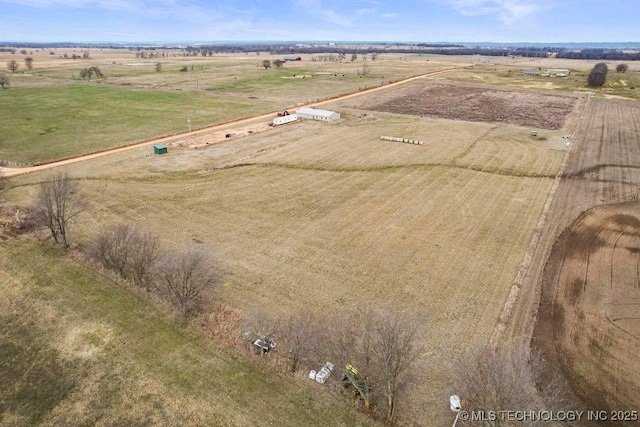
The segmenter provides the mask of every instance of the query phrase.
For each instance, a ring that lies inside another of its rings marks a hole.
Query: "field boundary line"
[[[575,141],[573,141],[566,152],[559,170],[555,178],[531,239],[528,247],[520,264],[506,301],[504,305],[500,316],[489,340],[489,348],[496,349],[502,341],[504,333],[510,325],[514,308],[516,305],[526,277],[529,272],[539,242],[545,227],[547,218],[550,211],[557,190],[562,180],[565,176],[565,171],[572,151],[575,145]],[[575,129],[579,126],[582,119],[587,110],[589,98],[583,107],[583,111],[577,119],[575,124],[573,135],[575,135]],[[530,351],[529,338],[525,342],[528,344],[522,350],[528,355]],[[539,304],[539,293],[536,292],[537,297],[536,301],[531,303]]]

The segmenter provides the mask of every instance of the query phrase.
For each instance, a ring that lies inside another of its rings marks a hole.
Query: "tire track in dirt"
[[[590,408],[619,407],[623,403],[636,404],[640,385],[640,363],[636,354],[639,347],[637,317],[629,312],[638,296],[627,298],[630,303],[621,305],[615,302],[640,288],[640,249],[637,236],[631,240],[629,218],[618,218],[616,224],[605,219],[582,246],[588,249],[580,274],[566,247],[571,230],[582,229],[586,216],[605,208],[607,213],[620,208],[614,204],[636,201],[640,182],[640,154],[636,148],[640,142],[639,104],[629,102],[597,99],[592,102],[576,132],[576,138],[565,177],[561,181],[550,215],[551,220],[544,234],[544,245],[538,248],[536,258],[527,278],[527,286],[540,289],[539,312],[529,321],[535,325],[533,337],[526,333],[518,337],[514,332],[526,330],[523,324],[514,324],[507,337],[515,343],[526,346],[529,338],[533,348],[544,350],[551,364],[550,369],[558,368],[568,378],[574,391],[585,399]],[[581,295],[590,294],[571,304],[571,286],[577,286],[569,278],[581,277]],[[605,239],[610,250],[595,257],[595,243],[598,238]],[[563,229],[557,240],[553,235]],[[609,308],[600,307],[613,301]],[[633,205],[623,204],[624,210]],[[564,262],[571,262],[573,266],[566,266]]]
[[[627,231],[630,227],[631,226],[627,226],[620,232],[615,240],[611,253],[610,262],[610,289],[613,289],[613,285],[614,279],[613,281],[614,273],[614,266],[615,252],[618,245],[618,243],[621,238]]]

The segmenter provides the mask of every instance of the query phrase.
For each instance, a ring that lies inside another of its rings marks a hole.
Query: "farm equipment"
[[[290,115],[290,113],[286,110],[284,110],[277,113],[278,118],[279,117],[282,117]]]
[[[276,342],[268,337],[260,337],[252,343],[256,350],[256,354],[260,354],[264,355],[272,350],[275,350],[276,346]]]
[[[360,398],[363,402],[365,410],[368,410],[370,405],[369,399],[369,395],[370,389],[368,383],[367,385],[368,378],[361,379],[358,375],[358,369],[350,364],[346,364],[344,370],[342,380],[345,388],[349,388],[353,387],[355,396]]]

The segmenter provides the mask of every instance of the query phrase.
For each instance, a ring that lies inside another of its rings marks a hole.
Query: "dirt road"
[[[188,132],[153,139],[129,145],[63,160],[26,168],[0,168],[0,173],[6,177],[10,177],[39,171],[67,165],[113,154],[137,148],[162,143],[167,143],[183,137],[198,135],[214,131],[227,130],[241,125],[245,125],[255,121],[270,120],[276,115],[276,111],[264,114],[215,125]],[[300,108],[314,106],[319,106],[387,89],[420,79],[434,76],[469,67],[470,66],[463,66],[446,69],[408,78],[395,82],[337,97],[296,107]],[[225,141],[222,138],[219,142]]]

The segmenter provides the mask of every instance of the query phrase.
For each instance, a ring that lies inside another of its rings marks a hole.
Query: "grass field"
[[[599,203],[637,199],[633,161],[637,106],[632,102],[599,98],[636,97],[640,66],[633,62],[626,74],[617,74],[611,62],[607,86],[588,102],[580,73],[588,73],[592,62],[493,58],[491,63],[328,105],[343,115],[337,123],[300,122],[219,143],[224,131],[184,137],[169,147],[169,156],[150,156],[149,146],[61,168],[76,178],[91,201],[90,210],[71,231],[71,240],[82,247],[104,226],[124,221],[158,232],[165,247],[203,246],[216,255],[225,283],[209,297],[248,314],[267,311],[276,319],[303,312],[347,314],[363,306],[384,307],[390,303],[419,315],[426,323],[421,335],[425,350],[419,361],[420,380],[400,408],[401,425],[446,425],[453,420],[447,404],[455,374],[454,360],[489,342],[515,279],[529,256],[533,272],[522,284],[512,322],[504,336],[508,346],[529,339],[534,324],[538,282],[533,283],[558,232],[583,210]],[[57,252],[22,242],[15,250],[6,242],[0,244],[3,277],[12,280],[0,302],[35,315],[32,323],[17,315],[1,333],[12,341],[13,360],[35,347],[42,356],[33,366],[48,366],[54,378],[34,388],[45,390],[41,412],[54,425],[66,409],[87,394],[86,404],[106,413],[105,424],[149,419],[170,422],[177,419],[245,424],[264,408],[276,407],[272,420],[277,424],[302,402],[284,396],[312,394],[314,400],[290,424],[306,424],[313,416],[337,405],[326,391],[309,390],[296,379],[276,376],[243,383],[256,370],[179,331],[135,296],[109,283],[110,292],[95,294],[67,285],[79,294],[68,307],[42,308],[51,294],[42,294],[34,275],[14,278],[19,271],[46,271],[51,283],[64,280],[65,273],[51,267]],[[257,66],[271,55],[168,59],[160,75],[153,70],[155,59],[134,67],[133,53],[105,54],[94,57],[109,77],[102,84],[77,82],[69,73],[69,62],[52,61],[32,75],[16,75],[13,90],[0,92],[0,101],[26,106],[8,113],[16,125],[11,140],[21,140],[20,128],[39,137],[21,139],[33,157],[65,148],[71,152],[126,137],[147,139],[161,130],[184,127],[188,109],[194,127],[351,91],[414,74],[469,63],[472,58],[388,55],[371,64],[373,72],[362,80],[355,72],[364,62],[322,63],[306,59],[277,70]],[[113,316],[139,326],[110,300],[112,291],[144,313],[142,320],[157,315],[159,328],[130,356],[112,386],[88,386],[89,378],[110,379],[109,366],[124,355],[123,343],[113,351],[94,350],[113,329],[138,337],[123,325],[108,323]],[[386,111],[371,110],[381,100],[394,99],[422,84],[454,88],[411,98],[411,103],[444,103],[455,95],[456,105],[471,105],[487,122],[468,122],[445,108],[425,113],[404,108],[402,101]],[[181,377],[178,353],[157,354],[165,342],[180,348],[208,372],[242,371],[240,385],[207,382],[191,371]],[[43,172],[12,178],[13,189],[1,194],[13,205],[28,205],[48,173]],[[567,165],[572,178],[561,182],[545,223],[540,216],[570,142],[574,148]],[[522,68],[572,68],[570,79],[523,78]],[[59,337],[56,345],[46,347],[43,336],[58,336],[86,324],[89,347]],[[105,280],[67,260],[71,281],[83,283]],[[239,402],[257,400],[267,388],[293,387],[248,411]],[[76,107],[84,98],[112,106],[106,116],[86,112]],[[465,102],[467,88],[500,93],[486,102]],[[65,351],[96,355],[106,370],[64,355]],[[553,119],[554,126],[495,115],[517,110],[544,122]],[[111,406],[131,408],[124,421],[100,406],[105,398]],[[426,141],[422,146],[380,140],[381,134]],[[536,111],[528,107],[548,98],[561,99],[561,109],[548,104]],[[96,313],[81,310],[85,300],[108,304]],[[56,120],[51,110],[65,111],[66,126],[42,125]],[[211,418],[194,418],[192,408],[202,403]],[[338,411],[342,425],[363,422],[359,419]],[[78,377],[58,381],[58,372],[78,371]],[[90,135],[84,147],[71,142],[79,134]],[[537,251],[528,245],[544,225]],[[151,116],[160,123],[151,130],[144,120]],[[165,393],[176,382],[182,387],[176,395]],[[232,365],[218,366],[208,351]],[[76,116],[86,121],[88,128],[77,129]],[[156,357],[168,362],[147,368]],[[11,416],[26,416],[12,405]],[[34,359],[24,356],[21,370]],[[195,71],[179,72],[184,63]],[[148,383],[157,392],[148,398]],[[12,396],[10,401],[19,402],[23,395]],[[135,377],[131,384],[118,378]],[[218,396],[208,389],[224,389]],[[134,405],[123,403],[133,395]]]
[[[24,63],[17,73],[8,73],[11,81],[10,89],[0,91],[0,108],[4,112],[0,135],[0,160],[22,163],[41,163],[128,144],[141,140],[188,130],[187,117],[193,129],[328,98],[401,79],[413,75],[464,64],[464,60],[433,56],[412,58],[410,62],[402,55],[383,55],[377,61],[330,62],[312,61],[309,55],[300,62],[288,62],[280,69],[266,70],[259,65],[265,59],[273,60],[280,57],[272,55],[218,55],[211,57],[169,57],[137,60],[133,51],[119,50],[91,51],[91,58],[74,60],[59,58],[64,54],[82,54],[82,50],[60,49],[49,55],[47,51],[34,52],[34,69],[25,71]],[[98,65],[106,78],[85,82],[79,78],[80,69]],[[12,60],[22,61],[24,55],[0,54],[0,64]],[[370,69],[369,75],[363,76],[357,73],[366,64]],[[162,63],[162,73],[155,72],[156,62]]]
[[[31,241],[14,239],[0,242],[0,377],[0,425],[68,425],[193,425],[229,426],[262,425],[366,425],[373,424],[338,398],[309,382],[295,381],[216,349],[192,332],[187,332],[175,326],[164,312],[153,306],[144,295],[133,293],[105,276],[89,270],[57,249]]]
[[[3,131],[0,135],[0,159],[29,163],[38,163],[128,144],[154,136],[187,130],[187,118],[191,119],[191,126],[195,128],[277,108],[276,104],[243,99],[214,96],[134,89],[126,89],[97,85],[84,85],[80,84],[47,88],[17,89],[3,92],[0,98],[0,106],[3,110]]]
[[[344,120],[333,124],[304,122],[199,150],[173,149],[167,157],[145,157],[147,150],[140,149],[73,166],[72,173],[95,202],[76,230],[73,240],[85,243],[101,227],[116,221],[128,221],[154,230],[162,236],[166,247],[188,243],[206,246],[217,256],[226,280],[214,297],[249,314],[267,306],[275,318],[302,311],[327,312],[349,312],[363,305],[382,306],[391,302],[425,318],[424,342],[426,350],[418,366],[425,379],[412,391],[401,419],[406,423],[441,425],[451,417],[446,404],[454,371],[451,360],[488,342],[564,154],[563,131],[546,131],[546,141],[531,137],[528,129],[509,125],[474,123],[341,108]],[[17,203],[27,203],[45,173],[15,178],[16,188],[8,194]],[[379,140],[382,134],[425,140],[425,145],[419,146]]]

